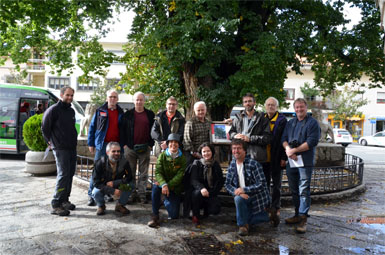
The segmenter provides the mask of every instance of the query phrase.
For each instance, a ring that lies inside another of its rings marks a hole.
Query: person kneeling
[[[107,157],[103,156],[95,163],[95,169],[93,173],[94,183],[94,187],[92,191],[92,195],[95,200],[98,207],[96,214],[99,215],[104,215],[106,209],[104,197],[107,194],[114,195],[118,200],[115,207],[115,211],[124,215],[131,213],[124,205],[127,203],[132,189],[132,176],[129,164],[124,157],[121,157],[121,148],[118,142],[109,142],[106,148]]]
[[[239,230],[238,234],[242,236],[248,235],[249,231],[249,226],[264,222],[268,222],[269,218],[268,214],[264,209],[269,207],[270,201],[269,192],[261,164],[247,156],[246,157],[247,148],[247,144],[241,140],[236,139],[232,141],[231,146],[233,157],[228,169],[225,186],[229,193],[234,196],[236,211],[237,225],[239,226]]]
[[[180,195],[183,190],[182,180],[186,166],[186,159],[179,148],[180,136],[177,134],[173,133],[168,136],[167,143],[168,148],[158,156],[155,172],[155,177],[156,179],[152,189],[152,219],[147,226],[155,228],[160,226],[159,211],[161,204],[161,195],[165,195],[164,204],[168,213],[169,218],[174,219],[179,218],[180,199]]]
[[[216,215],[220,213],[221,205],[218,195],[224,183],[224,180],[222,170],[219,164],[213,157],[215,153],[214,149],[209,143],[204,143],[199,147],[198,152],[202,155],[202,159],[195,159],[191,167],[191,184],[193,188],[192,195],[192,207],[193,215],[192,220],[195,225],[199,225],[200,214],[200,210],[203,206],[204,212],[204,218],[211,214]]]

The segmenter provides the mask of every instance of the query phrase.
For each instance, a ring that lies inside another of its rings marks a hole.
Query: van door
[[[18,98],[5,98],[1,97],[0,100],[0,152],[11,153],[17,153],[17,143],[16,139],[17,131],[18,109],[18,105],[19,101]]]

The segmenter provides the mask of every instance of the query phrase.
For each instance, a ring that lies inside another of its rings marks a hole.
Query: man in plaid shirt
[[[238,139],[234,139],[231,144],[233,159],[229,166],[227,174],[225,186],[228,192],[233,195],[236,207],[236,211],[237,225],[239,226],[239,230],[238,234],[242,236],[248,235],[249,231],[249,226],[269,221],[269,217],[265,209],[269,207],[270,203],[270,196],[266,181],[261,164],[247,156],[246,157],[247,147],[247,143]]]

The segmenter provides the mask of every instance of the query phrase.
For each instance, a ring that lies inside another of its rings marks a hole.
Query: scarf
[[[201,158],[200,161],[203,165],[204,167],[204,171],[203,176],[204,174],[204,180],[207,181],[209,188],[213,188],[213,175],[212,166],[214,162],[214,159],[206,160],[203,158]]]

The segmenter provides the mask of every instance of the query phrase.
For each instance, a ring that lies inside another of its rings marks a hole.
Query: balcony
[[[27,72],[32,73],[44,73],[45,71],[45,65],[44,63],[45,59],[29,59],[27,63]]]

